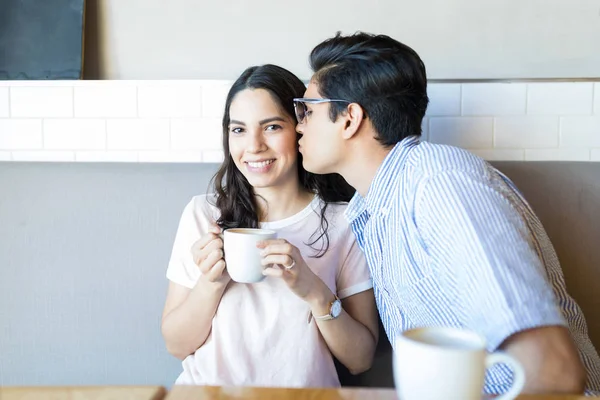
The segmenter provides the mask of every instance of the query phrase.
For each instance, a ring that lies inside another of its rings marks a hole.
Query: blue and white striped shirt
[[[567,293],[562,271],[556,254],[540,222],[512,182],[484,160],[462,149],[419,141],[418,137],[410,137],[397,144],[385,158],[364,198],[357,193],[346,210],[346,216],[367,259],[371,271],[377,303],[383,324],[391,343],[404,330],[422,326],[451,326],[474,330],[488,339],[488,350],[493,351],[510,335],[526,329],[548,325],[568,326],[577,345],[588,373],[588,390],[600,391],[600,359],[587,334],[586,322],[578,305]],[[485,390],[489,393],[502,393],[511,385],[511,372],[504,366],[496,366],[487,374]]]

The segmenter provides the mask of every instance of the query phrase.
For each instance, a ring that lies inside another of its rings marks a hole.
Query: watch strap
[[[330,308],[330,310],[328,314],[321,316],[314,316],[313,314],[313,317],[317,320],[323,321],[335,319],[335,318],[337,318],[332,315],[332,311],[334,303],[339,302],[340,300],[336,294],[334,294],[335,298],[330,304],[329,310]]]

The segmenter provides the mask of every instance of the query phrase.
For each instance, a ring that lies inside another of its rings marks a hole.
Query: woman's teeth
[[[274,160],[265,160],[267,161],[255,162],[247,162],[248,165],[253,168],[261,168],[266,166],[267,165],[271,164]]]

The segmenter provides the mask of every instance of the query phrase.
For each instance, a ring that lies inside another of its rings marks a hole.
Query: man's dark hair
[[[312,79],[317,84],[319,93],[325,98],[341,99],[357,103],[362,107],[377,133],[377,140],[385,146],[392,146],[409,136],[421,134],[421,125],[428,104],[426,71],[424,63],[413,49],[385,35],[375,35],[361,32],[348,36],[343,36],[338,32],[336,36],[325,41],[315,47],[310,54],[310,64],[315,74]],[[336,121],[339,113],[346,110],[347,104],[335,102],[329,104],[331,121]]]

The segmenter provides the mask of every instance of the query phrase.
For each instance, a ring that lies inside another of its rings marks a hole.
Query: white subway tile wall
[[[177,81],[0,81],[0,161],[151,162],[196,162],[217,163],[223,161],[221,120],[230,81],[190,80]],[[430,141],[463,147],[488,160],[525,160],[600,161],[600,82],[588,82],[480,83],[429,83],[430,104],[422,126],[423,138]]]
[[[9,96],[9,88],[7,87],[0,87],[0,118],[5,118],[9,117],[10,113]]]
[[[201,87],[197,84],[186,84],[185,81],[176,83],[159,83],[144,85],[138,87],[138,116],[141,118],[154,118],[161,117],[165,118],[178,117],[202,117],[202,104]]]
[[[497,148],[493,149],[470,149],[470,151],[484,159],[491,161],[523,161],[525,158],[525,150],[521,149],[500,149]]]
[[[87,162],[138,162],[138,152],[134,151],[77,151],[75,154],[76,161]]]
[[[495,118],[494,136],[494,147],[501,148],[554,148],[558,147],[559,117],[555,116],[542,117],[530,116],[524,116],[520,117],[499,117]]]
[[[562,82],[558,83],[533,83],[528,85],[527,106],[527,113],[531,115],[589,115],[592,113],[594,84],[591,82]]]
[[[561,117],[560,138],[560,147],[567,148],[587,148],[591,147],[600,148],[600,115],[596,116],[574,117]]]
[[[137,87],[134,85],[122,85],[113,82],[109,82],[105,85],[100,85],[98,80],[96,84],[88,86],[78,86],[74,88],[74,112],[75,118],[137,118]]]
[[[600,83],[595,83],[594,88],[594,114],[596,115],[600,115]]]
[[[457,116],[461,115],[461,90],[462,88],[460,84],[428,84],[428,95],[430,102],[427,109],[427,115],[432,117],[437,116]]]
[[[10,116],[14,118],[66,118],[73,117],[73,87],[10,87]]]
[[[422,126],[421,137],[423,140],[427,140],[429,135],[429,118],[427,117],[425,117],[422,122]]]
[[[0,150],[38,149],[43,149],[42,124],[42,119],[0,119]]]
[[[208,163],[221,163],[224,159],[224,155],[222,150],[213,150],[211,151],[207,151],[203,152],[203,162]]]
[[[523,83],[475,83],[462,86],[462,115],[469,116],[491,116],[514,115],[526,115],[526,99],[527,85]]]
[[[440,118],[430,118],[429,133],[428,140],[435,143],[445,144],[470,149],[484,149],[493,147],[493,118],[485,117],[440,117]]]
[[[198,151],[149,151],[147,152],[139,152],[139,161],[142,162],[202,162],[202,152]]]
[[[171,119],[171,149],[176,150],[218,150],[222,148],[222,133],[221,120],[214,118],[200,118],[196,119]]]
[[[168,119],[141,119],[111,119],[107,120],[107,149],[112,150],[162,150],[167,151],[170,146],[170,125]]]
[[[203,117],[210,118],[222,119],[227,95],[230,88],[233,82],[213,81],[207,81],[202,86],[202,91]]]
[[[54,150],[101,150],[106,148],[106,121],[101,119],[46,119],[43,123],[43,134],[44,148]]]

